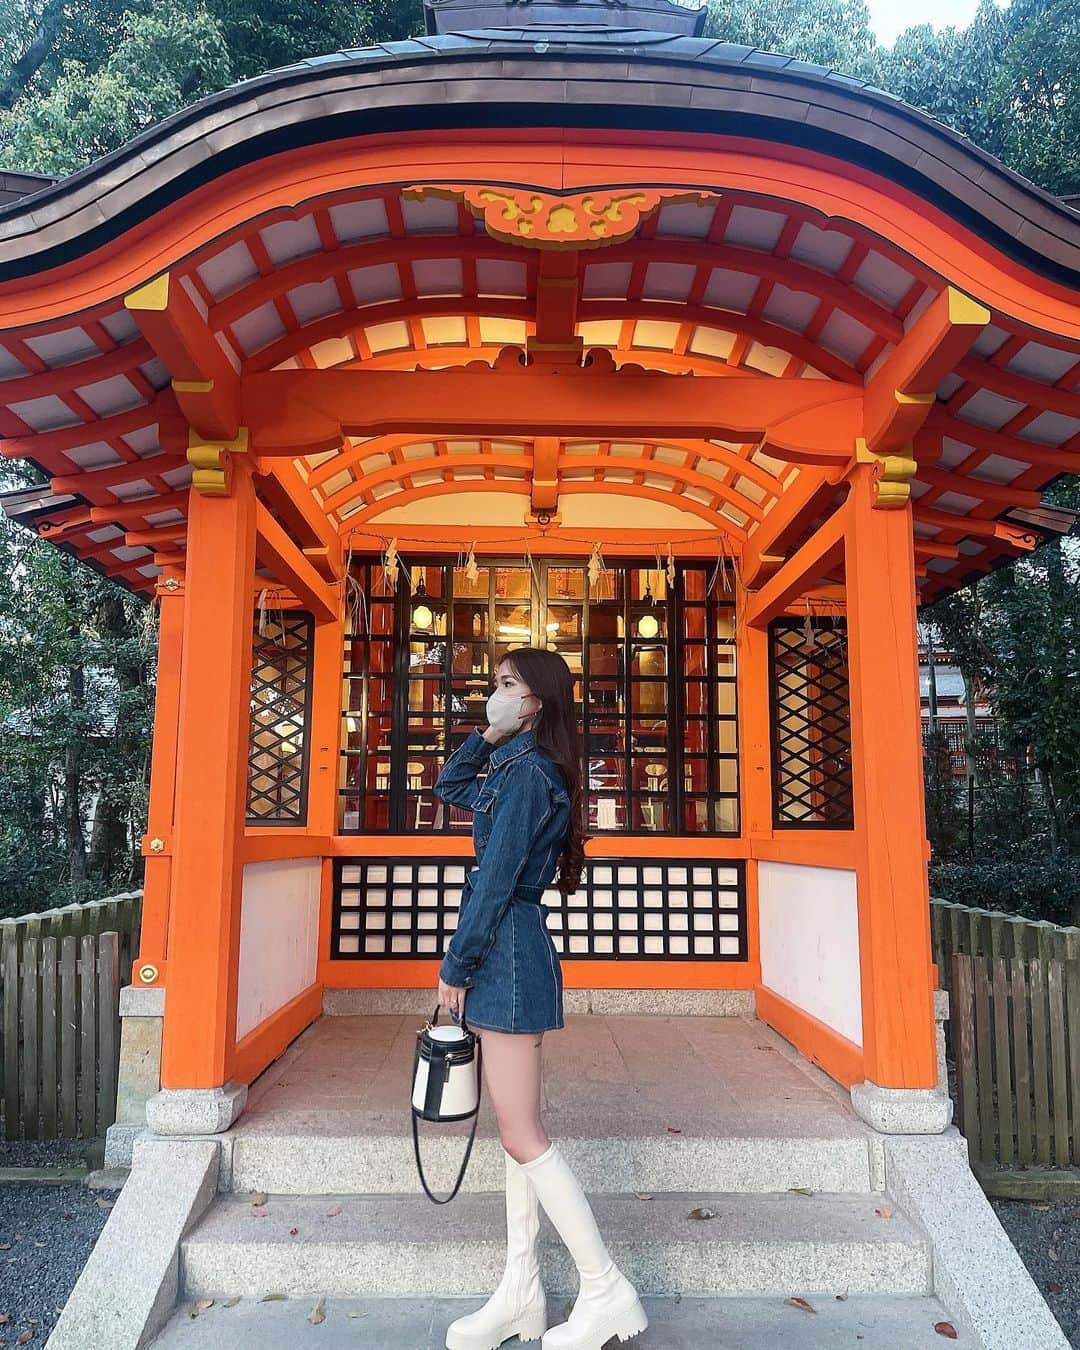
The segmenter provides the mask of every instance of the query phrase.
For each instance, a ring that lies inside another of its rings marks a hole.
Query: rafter
[[[259,564],[270,569],[277,580],[289,588],[321,620],[332,620],[338,616],[337,594],[324,580],[263,504],[256,503],[256,557]]]
[[[971,347],[990,320],[990,311],[949,285],[935,299],[866,384],[864,435],[869,450],[878,455],[895,452],[908,444],[925,421],[933,405],[937,388]]]
[[[327,581],[341,578],[343,563],[339,537],[326,517],[326,506],[320,506],[313,497],[310,486],[303,479],[292,461],[278,458],[261,467],[256,484],[258,494],[288,526],[302,551]]]
[[[814,584],[828,575],[843,558],[847,511],[842,507],[831,516],[791,558],[787,560],[762,588],[747,598],[746,622],[754,626],[764,627]]]
[[[818,516],[827,510],[840,485],[838,476],[834,477],[819,469],[803,468],[793,483],[789,478],[781,496],[764,521],[750,536],[743,564],[744,585],[753,585],[767,556],[786,553],[789,547]]]
[[[153,281],[126,295],[125,304],[147,341],[168,369],[177,401],[194,432],[209,440],[232,441],[238,434],[240,422],[238,411],[239,377],[180,279],[166,272]]]

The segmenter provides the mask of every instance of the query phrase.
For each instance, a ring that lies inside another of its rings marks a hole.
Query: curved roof
[[[0,385],[4,452],[34,458],[53,479],[51,489],[19,505],[81,555],[139,587],[151,584],[163,549],[146,544],[149,529],[181,548],[187,487],[186,428],[164,365],[123,307],[123,294],[168,265],[234,370],[441,367],[494,358],[536,335],[539,256],[495,237],[461,204],[404,194],[413,182],[460,180],[471,143],[473,180],[520,183],[534,153],[547,190],[619,180],[716,189],[691,173],[691,151],[722,155],[723,191],[699,202],[666,204],[629,239],[583,255],[574,331],[586,347],[650,369],[704,376],[785,375],[862,386],[950,282],[989,305],[993,321],[937,388],[937,403],[917,443],[916,526],[927,597],[1011,555],[993,520],[1009,507],[1037,511],[1039,489],[1060,472],[1080,468],[1080,216],[944,127],[879,90],[804,63],[714,41],[647,32],[532,26],[424,38],[306,61],[226,90],[165,121],[88,169],[0,209]],[[665,529],[709,529],[744,541],[801,472],[747,445],[717,441],[584,441],[577,436],[559,446],[559,475],[581,521],[591,492],[606,484],[663,506]],[[522,441],[381,436],[296,461],[317,503],[343,533],[361,523],[407,519],[410,506],[449,490],[496,494],[518,525],[535,447]],[[262,194],[253,187],[253,166],[278,175]],[[502,133],[518,156],[514,180],[498,144]],[[359,173],[356,146],[380,163]],[[436,163],[442,145],[454,144],[457,160]]]

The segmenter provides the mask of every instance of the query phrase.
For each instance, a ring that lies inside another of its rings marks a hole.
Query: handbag
[[[430,1199],[438,1204],[448,1203],[458,1192],[471,1154],[479,1115],[481,1075],[481,1039],[467,1027],[463,1010],[460,1026],[438,1025],[439,1003],[432,1018],[418,1031],[414,1058],[411,1109],[415,1159],[423,1189]],[[466,1119],[472,1116],[473,1121],[457,1180],[449,1195],[440,1199],[432,1193],[425,1178],[420,1155],[417,1119],[448,1122]]]

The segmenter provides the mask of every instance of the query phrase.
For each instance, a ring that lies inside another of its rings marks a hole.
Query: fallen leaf
[[[950,1322],[942,1321],[934,1324],[934,1329],[936,1333],[946,1338],[953,1339],[958,1339],[958,1334],[954,1326]]]
[[[845,1291],[845,1293],[838,1294],[835,1296],[837,1301],[847,1301],[848,1295]]]
[[[675,1133],[681,1133],[683,1132],[681,1127],[673,1127],[669,1125],[666,1127],[668,1132]]]
[[[697,1207],[689,1212],[688,1218],[696,1220],[706,1220],[718,1217],[718,1213],[705,1207]]]
[[[252,1196],[251,1203],[254,1206],[261,1207],[266,1205],[268,1201],[268,1197],[266,1193],[256,1193]]]
[[[32,1329],[25,1329],[16,1339],[16,1345],[25,1345],[32,1339],[33,1335]]]
[[[289,1231],[290,1236],[297,1236],[300,1230],[296,1227],[292,1227]]]
[[[96,1201],[97,1206],[103,1209],[111,1209],[115,1202],[114,1200],[106,1199],[97,1196]]]
[[[805,1187],[793,1187],[788,1189],[790,1192],[805,1196],[812,1196],[814,1192],[811,1188]]]
[[[805,1312],[816,1313],[817,1310],[805,1299],[798,1297],[791,1297],[784,1300],[785,1304],[799,1309]]]
[[[351,1319],[356,1319],[368,1316],[368,1312],[350,1312],[346,1315]]]
[[[260,1301],[285,1301],[287,1297],[284,1293],[268,1293],[262,1297]]]
[[[637,1197],[641,1200],[650,1200],[654,1198],[653,1194],[647,1193],[635,1193]]]
[[[10,1315],[5,1312],[0,1312],[0,1325],[6,1325],[10,1320]]]
[[[307,1318],[308,1322],[314,1325],[321,1324],[325,1319],[325,1315],[323,1309],[323,1298],[318,1298]]]
[[[1047,1248],[1047,1255],[1050,1260],[1056,1262],[1060,1260],[1059,1254],[1053,1246]]]
[[[241,1298],[238,1296],[225,1301],[222,1306],[226,1308],[231,1308],[236,1306],[241,1302]]]
[[[892,1208],[886,1207],[875,1208],[875,1212],[881,1219],[891,1219],[894,1215],[895,1212]]]
[[[1050,1281],[1045,1285],[1047,1292],[1054,1294],[1060,1294],[1063,1290],[1063,1286],[1058,1282],[1054,1281]]]
[[[341,1214],[342,1210],[342,1206],[338,1205],[327,1211],[327,1217],[335,1217]]]
[[[1049,1211],[1051,1207],[1050,1203],[1041,1202],[1039,1203],[1034,1203],[1032,1207],[1034,1210],[1041,1211]]]

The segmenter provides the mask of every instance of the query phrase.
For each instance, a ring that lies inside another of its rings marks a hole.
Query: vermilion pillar
[[[865,1076],[879,1088],[930,1089],[937,1084],[918,668],[911,504],[876,510],[872,465],[860,465],[853,474],[845,552],[854,803]]]
[[[168,970],[162,1057],[163,1089],[210,1089],[224,1087],[230,1078],[235,1039],[242,872],[241,847],[245,823],[255,549],[255,497],[251,473],[242,460],[235,461],[227,495],[205,495],[193,488],[190,497],[177,745],[175,824],[169,846],[172,856],[172,891],[168,932]]]

